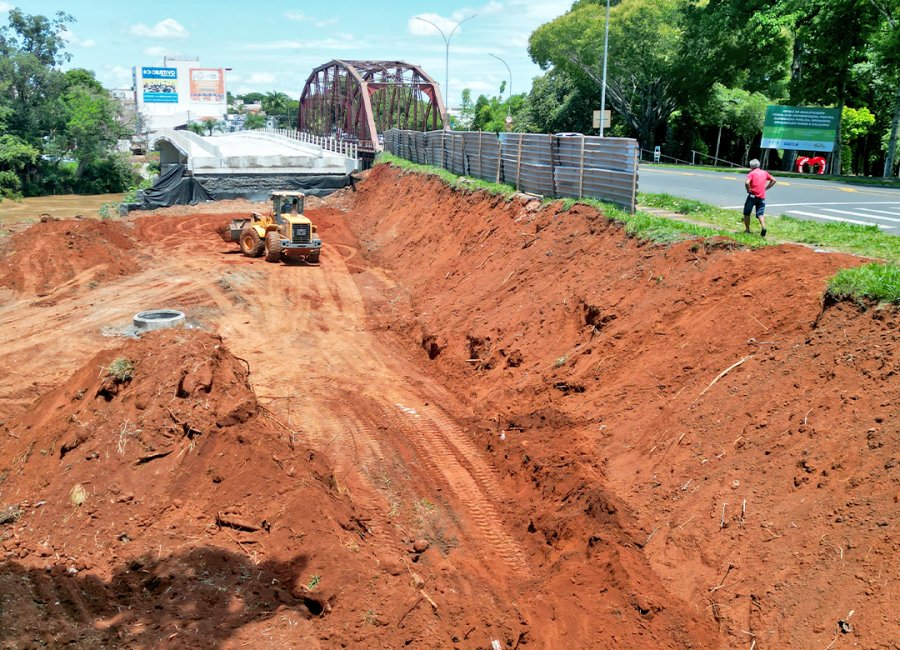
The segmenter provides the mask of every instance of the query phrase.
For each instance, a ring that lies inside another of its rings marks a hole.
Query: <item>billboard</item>
[[[166,67],[141,67],[141,80],[144,103],[178,103],[177,82],[177,69]]]
[[[762,137],[761,148],[829,152],[833,151],[836,134],[840,121],[840,110],[836,108],[777,106],[769,105],[767,109]]]
[[[225,103],[224,73],[223,69],[212,69],[190,68],[190,101],[197,103]]]

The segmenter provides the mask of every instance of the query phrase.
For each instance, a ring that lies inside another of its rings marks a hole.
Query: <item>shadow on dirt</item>
[[[6,648],[59,647],[160,647],[163,643],[215,649],[244,626],[293,610],[303,618],[315,618],[330,611],[330,605],[306,587],[310,577],[304,574],[309,560],[301,555],[287,562],[265,561],[256,564],[249,555],[240,555],[216,548],[204,547],[169,556],[135,557],[119,567],[109,582],[73,569],[76,563],[49,563],[44,569],[28,568],[14,561],[0,564],[0,646]]]

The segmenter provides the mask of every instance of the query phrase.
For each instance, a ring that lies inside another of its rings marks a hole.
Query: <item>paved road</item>
[[[868,186],[831,181],[778,177],[776,186],[767,193],[767,215],[783,215],[825,222],[836,221],[878,226],[885,233],[900,235],[900,189]],[[737,173],[728,173],[697,170],[683,170],[640,165],[639,188],[641,192],[664,193],[697,200],[734,210],[742,210],[746,195],[743,185],[747,170]]]

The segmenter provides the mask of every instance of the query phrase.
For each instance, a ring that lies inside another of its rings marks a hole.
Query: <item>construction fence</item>
[[[637,198],[639,146],[636,140],[625,138],[602,138],[594,136],[558,136],[541,134],[444,131],[420,132],[392,129],[384,133],[384,150],[416,163],[442,167],[455,174],[515,186],[518,190],[553,197],[582,198],[589,197],[613,203],[634,212]]]

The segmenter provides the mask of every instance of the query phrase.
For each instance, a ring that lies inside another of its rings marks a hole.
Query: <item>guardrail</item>
[[[319,146],[326,150],[344,155],[355,160],[359,159],[358,152],[359,148],[357,143],[347,141],[332,137],[317,136],[304,132],[292,129],[267,129],[262,129],[264,132],[271,133],[294,139],[303,142]]]
[[[391,153],[416,163],[440,166],[456,174],[514,186],[519,190],[552,197],[595,198],[617,204],[632,212],[636,207],[639,147],[636,140],[625,138],[602,138],[594,136],[557,136],[541,134],[444,131],[418,132],[392,129],[384,133],[384,148]]]
[[[691,150],[692,158],[692,164],[697,164],[695,161],[699,155],[702,165],[702,159],[707,158],[713,160],[713,165],[717,166],[720,162],[733,168],[744,166],[736,163],[694,150]]]
[[[641,149],[641,160],[648,162],[658,162],[664,159],[679,164],[692,165],[703,164],[697,162],[698,156],[708,158],[728,165],[734,168],[745,167],[743,165],[709,155],[696,150],[691,150],[691,159],[690,161],[663,154],[659,154],[659,161],[657,161],[654,151],[646,149]]]
[[[653,150],[641,149],[641,153],[640,157],[641,161],[654,162],[658,162],[655,158],[655,154]],[[675,157],[661,154],[659,156],[660,160],[665,159],[671,160],[677,164],[694,164],[689,161]]]

